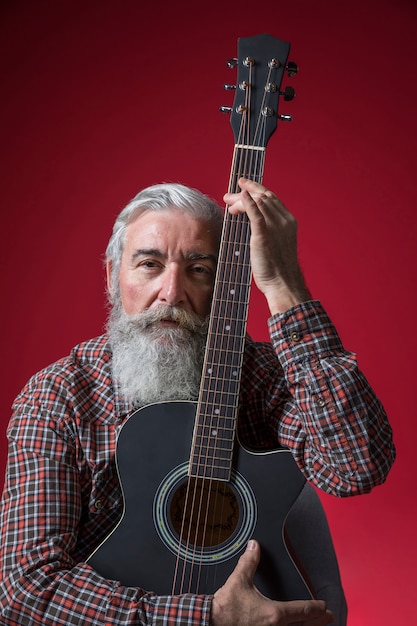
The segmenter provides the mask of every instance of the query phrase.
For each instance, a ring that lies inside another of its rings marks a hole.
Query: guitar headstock
[[[221,110],[231,112],[231,124],[234,134],[236,144],[254,147],[266,147],[268,140],[275,130],[279,119],[290,122],[291,116],[278,114],[278,106],[281,95],[286,100],[290,100],[294,97],[295,93],[292,87],[288,87],[282,93],[281,85],[285,71],[291,76],[296,74],[298,69],[295,63],[287,61],[290,48],[290,44],[267,34],[262,34],[247,38],[238,38],[238,58],[229,60],[229,67],[238,67],[237,86],[225,85],[225,89],[236,89],[233,108],[222,107]]]

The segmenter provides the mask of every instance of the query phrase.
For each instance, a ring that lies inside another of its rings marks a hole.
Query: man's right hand
[[[251,540],[245,552],[240,558],[234,570],[224,585],[216,591],[213,597],[210,623],[214,626],[282,626],[292,625],[305,626],[324,626],[333,622],[333,614],[327,610],[324,601],[314,600],[298,600],[287,602],[274,601],[262,595],[253,584],[254,577],[260,558],[260,547],[258,542]]]

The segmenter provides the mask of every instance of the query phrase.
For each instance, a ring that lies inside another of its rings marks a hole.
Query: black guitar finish
[[[175,526],[175,499],[182,501],[197,406],[191,402],[175,402],[150,405],[134,413],[128,420],[121,431],[117,448],[117,463],[124,494],[125,510],[121,521],[115,530],[90,558],[89,563],[106,578],[118,580],[124,585],[137,586],[162,594],[179,593],[177,587],[182,586],[182,592],[212,593],[221,586],[232,571],[249,538],[254,537],[261,542],[262,560],[254,581],[263,594],[274,599],[308,599],[313,597],[287,551],[282,535],[285,518],[303,486],[304,480],[289,451],[282,449],[266,454],[253,454],[239,445],[235,446],[234,469],[231,482],[225,485],[233,494],[222,494],[221,514],[211,530],[221,543],[202,549],[182,546],[182,554],[177,565],[177,555],[180,543],[178,530]],[[178,568],[177,580],[173,590],[175,573]],[[216,525],[222,527],[218,536]]]

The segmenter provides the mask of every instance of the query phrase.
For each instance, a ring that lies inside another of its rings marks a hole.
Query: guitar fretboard
[[[190,462],[190,476],[228,481],[230,478],[240,389],[241,369],[245,340],[251,277],[250,252],[249,248],[250,226],[246,214],[232,215],[226,209],[219,255],[218,269],[215,283],[205,359]],[[263,170],[264,152],[252,147],[236,145],[233,160],[234,165],[231,177],[231,191],[238,191],[238,179],[242,176],[256,180],[260,180]]]

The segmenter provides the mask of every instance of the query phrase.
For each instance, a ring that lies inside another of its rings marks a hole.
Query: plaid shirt
[[[16,400],[8,431],[10,449],[0,520],[0,561],[2,570],[0,591],[1,623],[10,626],[25,624],[98,625],[169,624],[204,625],[209,623],[211,597],[206,595],[159,596],[103,578],[85,562],[92,552],[109,533],[121,515],[122,498],[114,460],[116,435],[132,409],[122,397],[111,375],[111,349],[104,335],[74,347],[70,355],[33,376]],[[290,447],[306,478],[325,491],[341,496],[364,493],[385,480],[395,455],[390,428],[382,406],[357,366],[354,354],[345,351],[333,326],[318,302],[308,302],[269,320],[272,345],[248,340],[243,364],[239,423],[240,439],[253,447],[266,448],[280,444]]]

